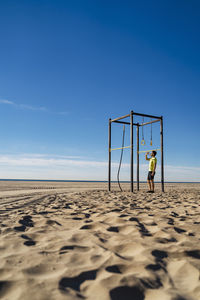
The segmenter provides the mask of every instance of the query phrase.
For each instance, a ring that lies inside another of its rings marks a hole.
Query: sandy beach
[[[200,184],[166,184],[166,192],[161,194],[159,184],[154,194],[147,194],[145,185],[141,185],[141,191],[132,193],[127,191],[121,192],[117,190],[117,186],[113,184],[113,191],[108,193],[106,183],[22,182],[11,182],[1,181],[0,186],[0,216],[1,220],[0,251],[0,299],[5,300],[17,299],[30,300],[72,299],[107,300],[128,299],[137,300],[200,300],[200,205]],[[124,189],[128,189],[128,185],[124,183]]]

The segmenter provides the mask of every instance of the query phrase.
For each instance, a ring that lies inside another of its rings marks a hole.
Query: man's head
[[[152,157],[155,157],[157,153],[157,152],[153,150],[151,154]]]

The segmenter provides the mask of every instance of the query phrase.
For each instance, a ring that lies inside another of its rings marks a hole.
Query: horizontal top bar
[[[162,116],[154,116],[145,114],[137,113],[133,112],[133,115],[136,115],[146,117],[158,119],[162,119]]]
[[[113,121],[114,123],[118,123],[130,125],[130,122],[120,121],[116,120],[118,121]]]
[[[130,125],[130,122],[120,121],[113,121],[114,123],[118,123],[123,124]],[[136,123],[132,123],[134,124],[133,125],[138,126],[140,125]]]
[[[130,117],[130,114],[127,114],[127,115],[113,119],[112,121],[111,119],[111,122],[115,122],[115,121],[129,117]]]
[[[156,120],[144,123],[142,123],[138,126],[143,126],[154,123],[159,122],[160,122],[160,119]]]
[[[124,146],[126,147],[122,147],[110,149],[110,151],[119,150],[129,148],[131,148],[131,146]]]

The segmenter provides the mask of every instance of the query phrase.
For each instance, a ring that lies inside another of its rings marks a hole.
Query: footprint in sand
[[[33,224],[32,217],[28,215],[26,216],[24,216],[23,219],[20,220],[19,223],[27,227],[34,227],[34,222]]]
[[[119,217],[122,218],[130,216],[127,214],[121,214]]]
[[[89,218],[91,215],[92,214],[86,213],[85,214],[85,218]]]
[[[119,228],[116,226],[112,226],[108,228],[107,227],[107,231],[111,232],[115,232],[118,233],[119,232]]]
[[[29,241],[24,242],[24,245],[29,246],[34,246],[36,244],[35,241],[31,240],[27,240]]]
[[[171,238],[158,238],[157,237],[156,242],[163,244],[165,244],[177,242],[177,240],[173,237]]]
[[[13,228],[17,231],[25,232],[24,231],[26,230],[26,226],[17,226]]]
[[[60,223],[55,220],[49,219],[51,220],[47,220],[46,223],[48,225],[57,225],[62,226]]]
[[[92,229],[92,225],[85,225],[81,227],[80,230],[87,230]]]
[[[152,255],[155,257],[157,262],[162,261],[163,261],[163,259],[168,257],[168,255],[166,251],[160,250],[155,249],[155,250],[152,251]]]
[[[149,289],[157,289],[161,287],[162,285],[160,278],[157,275],[154,279],[152,278],[148,278],[140,279],[141,284],[146,288]]]
[[[59,282],[59,289],[63,291],[67,292],[67,289],[70,288],[74,290],[79,292],[80,291],[80,287],[83,282],[87,280],[95,280],[96,278],[96,276],[97,270],[93,270],[89,271],[83,272],[79,275],[74,277],[66,277],[62,278]]]
[[[200,250],[193,250],[189,251],[185,251],[186,255],[187,255],[194,258],[199,259],[200,259]]]
[[[138,219],[139,218],[132,217],[128,220],[131,221],[133,221],[137,222],[138,225],[137,226],[139,229],[139,231],[142,237],[147,236],[152,236],[152,235],[147,229],[144,225],[144,224],[141,223]]]
[[[186,232],[186,230],[176,227],[174,227],[174,230],[178,233],[180,234]]]
[[[68,246],[63,246],[60,250],[59,254],[64,254],[69,252],[69,250],[76,250],[83,251],[87,251],[91,248],[77,245],[66,245]]]
[[[19,220],[19,224],[22,224],[22,226],[17,226],[13,228],[17,231],[23,231],[23,232],[25,231],[27,227],[34,227],[34,222],[33,224],[32,217],[28,215],[26,216],[25,216],[21,219]]]
[[[88,223],[92,223],[94,221],[92,220],[88,219],[90,220],[86,220],[83,222]]]
[[[69,204],[66,204],[67,205],[63,207],[66,209],[72,209]]]
[[[94,223],[91,222],[89,225],[84,225],[79,229],[82,230],[91,230],[89,229],[96,230],[101,230],[102,229],[102,225],[99,223],[98,222]]]
[[[22,234],[21,237],[26,240],[24,243],[24,245],[28,246],[32,246],[36,245],[36,242],[26,235]]]
[[[177,213],[172,211],[171,214],[173,217],[178,217],[180,215],[178,214]]]
[[[139,300],[144,300],[144,289],[143,289],[139,286],[135,286],[131,287],[127,286],[119,286],[121,287],[117,287],[111,290],[110,293],[111,300],[117,300],[121,299],[132,300],[134,299]]]
[[[111,265],[113,266],[109,266],[105,268],[106,271],[112,273],[116,273],[121,274],[122,272],[121,273],[120,269],[118,265]]]
[[[150,264],[146,266],[146,269],[149,270],[153,271],[157,271],[163,268],[162,267],[159,263],[156,264]]]
[[[2,281],[4,280],[0,281],[0,298],[6,295],[7,292],[9,292],[12,285],[12,282],[10,281]]]
[[[168,222],[169,225],[174,225],[174,219],[172,218],[168,218],[169,221]]]

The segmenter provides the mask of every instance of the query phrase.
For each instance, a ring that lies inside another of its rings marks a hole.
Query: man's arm
[[[148,161],[151,159],[146,156],[150,153],[148,151],[145,155],[145,160],[149,160]]]

